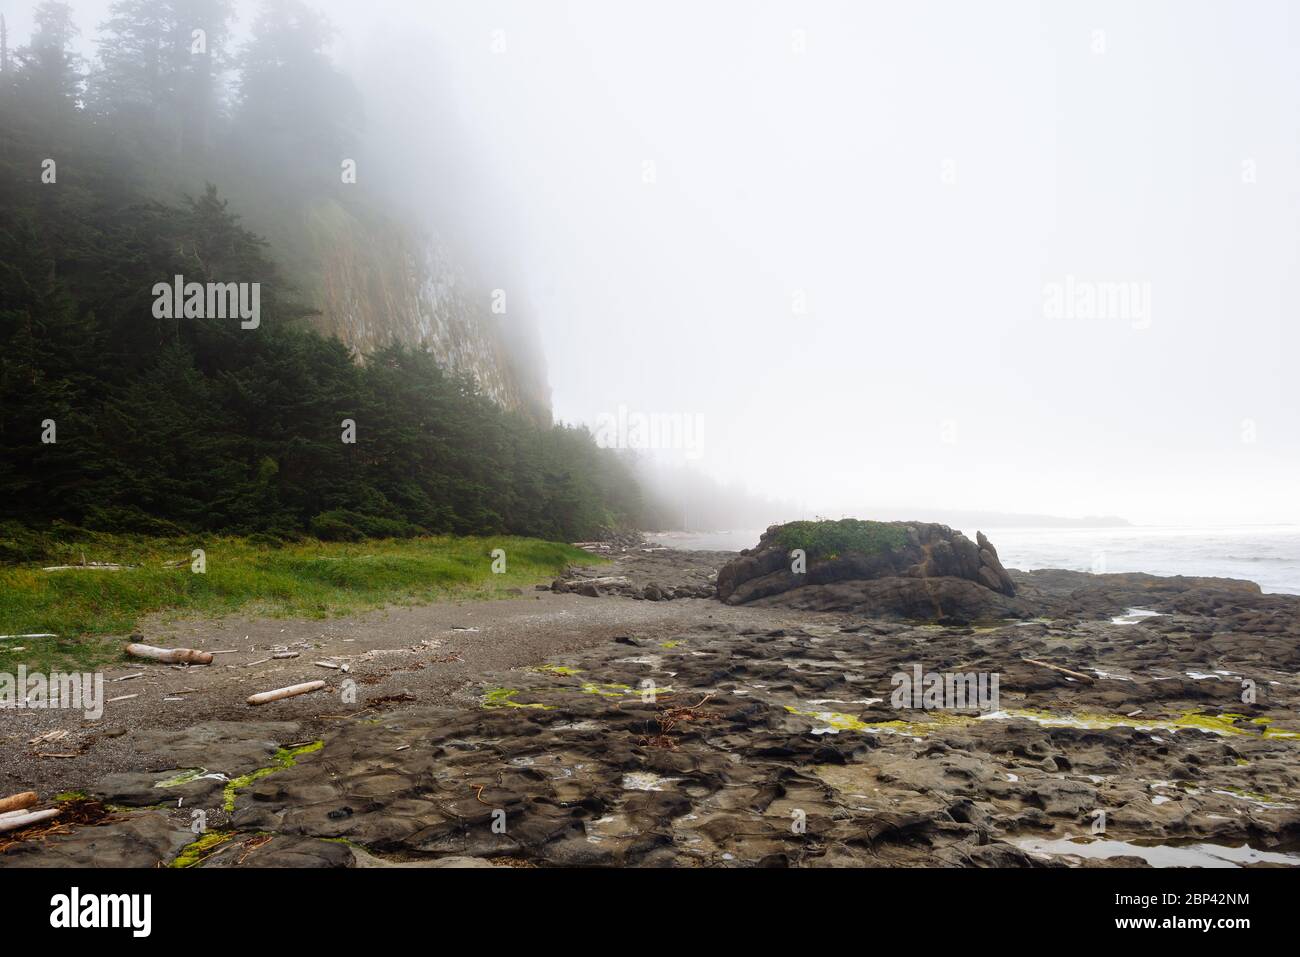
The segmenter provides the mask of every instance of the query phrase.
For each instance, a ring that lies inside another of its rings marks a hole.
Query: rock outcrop
[[[1022,615],[1025,610],[1016,599],[1016,587],[991,542],[980,531],[975,541],[944,525],[916,522],[879,523],[844,520],[837,522],[801,522],[769,527],[756,546],[718,571],[718,597],[729,604],[776,604],[811,611],[844,611],[907,619],[964,620]],[[796,563],[793,549],[803,547],[806,559],[803,567]]]
[[[949,627],[689,600],[665,609],[597,589],[617,614],[583,615],[599,602],[557,602],[557,612],[526,613],[532,631],[549,615],[563,621],[565,651],[498,669],[500,635],[461,645],[472,662],[455,672],[437,642],[410,647],[410,625],[388,625],[391,645],[353,658],[359,700],[342,716],[334,695],[302,696],[252,716],[235,706],[248,678],[195,668],[183,681],[201,689],[160,723],[116,711],[79,758],[51,762],[21,747],[36,731],[85,723],[71,708],[14,714],[0,743],[0,795],[30,785],[45,797],[77,788],[84,796],[62,800],[58,827],[8,832],[0,843],[0,867],[459,867],[468,866],[947,867],[1300,865],[1300,596],[1264,593],[1252,583],[1224,579],[1013,570],[1014,598],[970,579],[886,577],[796,588],[754,602],[804,601],[818,590],[950,588],[1032,608],[1035,620]],[[735,554],[630,550],[601,568],[604,577],[682,588]],[[899,677],[926,674],[998,676],[991,709],[896,698]],[[1083,842],[1098,808],[1108,809],[1105,841]],[[191,833],[196,809],[206,813],[206,834]],[[886,529],[867,543],[898,540],[897,530]],[[1146,613],[1109,619],[1135,605]]]
[[[704,599],[713,598],[716,593],[714,581],[718,568],[733,557],[735,553],[698,551],[682,552],[651,546],[621,549],[613,574],[608,566],[570,566],[563,577],[556,579],[549,588],[556,593],[570,592],[590,597],[618,596],[655,601],[693,598]],[[598,554],[614,555],[611,548],[591,547],[599,543],[581,543]]]
[[[449,373],[473,377],[481,391],[499,405],[549,426],[551,419],[550,393],[539,335],[527,301],[520,295],[509,300],[509,312],[494,312],[494,287],[509,284],[499,276],[488,282],[468,245],[430,228],[418,229],[374,207],[332,199],[315,199],[291,214],[259,209],[250,197],[241,206],[253,228],[269,238],[288,277],[304,292],[315,313],[309,321],[322,333],[339,338],[360,360],[394,341],[429,351]],[[498,298],[496,308],[504,311],[506,302]]]

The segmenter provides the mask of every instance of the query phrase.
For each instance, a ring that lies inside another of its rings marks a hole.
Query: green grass
[[[850,553],[873,555],[905,546],[908,540],[906,529],[902,524],[852,519],[837,520],[797,521],[788,523],[779,530],[775,540],[779,546],[788,550],[802,548],[809,559],[831,559]]]
[[[56,638],[0,640],[0,671],[13,672],[19,664],[45,671],[92,667],[121,657],[122,638],[130,634],[147,614],[162,613],[170,619],[215,617],[235,613],[266,616],[324,618],[392,604],[416,604],[451,598],[486,599],[552,579],[570,563],[594,563],[602,560],[569,545],[518,537],[431,537],[343,543],[304,542],[272,546],[232,537],[169,539],[100,535],[47,551],[40,564],[0,565],[0,634],[52,633]],[[96,570],[42,571],[42,565],[79,563],[84,560],[136,565],[119,571]],[[206,549],[207,574],[191,572],[190,553],[196,546]],[[493,574],[491,552],[498,547],[506,552],[506,572]],[[181,561],[180,567],[163,568],[164,561]]]

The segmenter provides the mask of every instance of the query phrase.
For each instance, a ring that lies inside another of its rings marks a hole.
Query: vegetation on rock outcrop
[[[803,549],[809,559],[832,559],[851,552],[868,556],[903,547],[907,542],[906,528],[903,524],[853,519],[837,520],[795,521],[781,526],[774,539],[775,544],[787,550]]]

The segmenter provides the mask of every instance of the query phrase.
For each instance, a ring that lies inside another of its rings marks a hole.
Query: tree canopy
[[[71,48],[76,29],[66,3],[48,0],[37,7],[35,36],[8,63],[0,93],[0,489],[0,518],[33,523],[60,520],[112,531],[220,530],[291,538],[308,532],[327,538],[443,532],[519,534],[570,540],[592,536],[602,527],[639,523],[642,504],[629,464],[616,451],[599,448],[587,430],[540,424],[493,404],[471,379],[451,374],[425,351],[393,343],[358,363],[341,341],[315,332],[305,320],[311,311],[280,270],[265,240],[245,226],[213,184],[160,196],[159,173],[171,160],[210,153],[214,129],[241,129],[285,155],[337,156],[356,135],[360,112],[349,83],[321,51],[329,28],[296,0],[268,1],[248,48],[237,54],[224,50],[232,10],[229,0],[117,0],[103,28],[97,63],[86,74]],[[261,320],[254,330],[229,317],[159,317],[154,286],[179,274],[189,283],[259,283]],[[57,179],[43,177],[44,161],[57,156]]]

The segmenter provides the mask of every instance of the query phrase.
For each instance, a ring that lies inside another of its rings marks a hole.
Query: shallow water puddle
[[[1186,867],[1229,868],[1258,863],[1270,863],[1294,866],[1300,866],[1300,855],[1257,850],[1247,845],[1236,847],[1206,843],[1187,845],[1158,845],[1146,846],[1126,841],[1110,840],[1089,840],[1081,838],[1068,837],[1054,840],[1031,838],[1013,839],[1009,842],[1030,854],[1042,857],[1061,856],[1094,859],[1103,859],[1128,856],[1141,858],[1154,867]]]
[[[660,655],[649,654],[615,659],[615,663],[625,663],[645,665],[658,669],[662,665],[663,657]]]
[[[1094,668],[1090,670],[1100,678],[1107,680],[1114,680],[1130,682],[1136,681],[1131,677],[1117,674]]]
[[[868,698],[852,700],[847,701],[838,699],[831,699],[812,699],[807,703],[811,705],[836,704],[858,704],[868,706],[883,702],[884,698]]]
[[[179,787],[201,779],[211,779],[226,782],[230,779],[223,773],[210,773],[204,768],[193,768],[179,771],[173,776],[157,782],[152,787],[157,788],[170,788]]]
[[[630,837],[639,833],[637,828],[623,813],[613,813],[598,819],[588,821],[584,824],[587,842],[598,844],[607,839],[617,839]]]
[[[1115,617],[1111,619],[1111,623],[1119,625],[1131,625],[1139,623],[1148,618],[1161,616],[1163,613],[1137,608],[1130,608],[1123,614]]]
[[[588,719],[576,721],[556,724],[551,726],[551,729],[557,731],[594,731],[599,730],[603,727],[599,722]]]
[[[1216,794],[1247,802],[1260,809],[1274,809],[1289,810],[1297,808],[1295,804],[1272,800],[1268,795],[1264,795],[1238,788],[1209,788],[1210,793]]]
[[[666,778],[651,772],[629,772],[623,776],[621,786],[626,790],[657,791],[663,791],[666,785],[679,781],[681,778]]]

